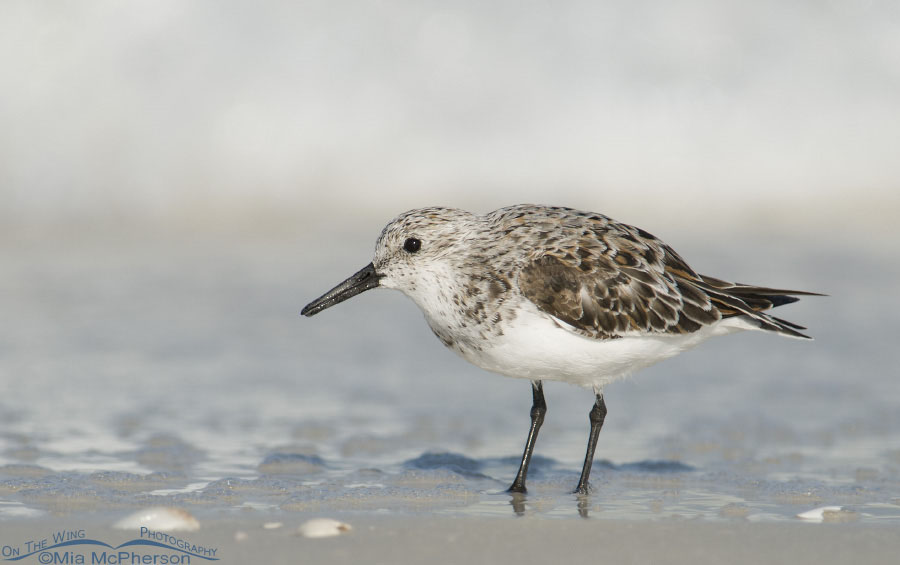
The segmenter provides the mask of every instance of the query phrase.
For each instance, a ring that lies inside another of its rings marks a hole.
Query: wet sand
[[[619,563],[623,564],[660,563],[728,563],[732,564],[787,563],[889,563],[900,551],[900,531],[896,527],[864,526],[857,524],[756,524],[739,521],[717,523],[673,520],[637,522],[610,520],[561,520],[524,517],[520,519],[417,517],[347,515],[339,517],[353,526],[351,531],[334,538],[308,539],[295,533],[303,518],[291,515],[276,529],[264,529],[261,517],[203,521],[200,531],[171,535],[216,550],[215,556],[223,563],[324,563],[336,564],[465,563]],[[86,536],[115,545],[131,538],[128,533],[92,523],[96,518],[78,520],[52,520],[4,522],[1,544],[15,544],[16,540],[37,539],[64,528],[84,528]],[[137,549],[141,555],[169,555],[173,553],[156,549]],[[84,555],[90,563],[91,549],[72,547],[66,551]],[[37,563],[37,555],[20,561]],[[213,562],[194,557],[192,563]]]

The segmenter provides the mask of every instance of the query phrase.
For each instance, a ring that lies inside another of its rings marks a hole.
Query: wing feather
[[[805,328],[765,314],[765,310],[798,300],[794,295],[812,295],[816,293],[768,288],[729,282],[698,274],[671,248],[645,231],[623,224],[608,221],[593,224],[569,238],[560,237],[558,246],[533,257],[520,273],[517,283],[521,292],[541,310],[572,327],[580,334],[597,339],[609,339],[638,334],[684,334],[694,332],[730,316],[747,316],[763,329],[797,337],[808,337],[796,331]]]

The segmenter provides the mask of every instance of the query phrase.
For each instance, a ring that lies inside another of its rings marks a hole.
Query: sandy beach
[[[258,517],[205,521],[198,532],[172,534],[215,551],[215,558],[224,563],[328,563],[332,564],[471,563],[511,563],[590,562],[636,564],[670,563],[675,564],[730,563],[737,565],[763,563],[888,563],[900,549],[900,533],[895,526],[862,526],[858,524],[756,524],[739,521],[717,523],[671,520],[652,522],[633,522],[610,520],[501,519],[497,518],[394,517],[371,515],[340,516],[354,527],[351,531],[334,538],[306,539],[295,533],[302,516],[287,516],[279,529],[264,529]],[[95,524],[92,518],[77,520],[44,520],[37,522],[4,522],[2,533],[2,544],[48,536],[60,529],[83,528],[88,537],[116,544],[130,538],[129,533]],[[153,548],[131,550],[141,555],[171,555],[179,553]],[[65,549],[72,555],[85,555],[88,563],[95,548],[75,547]],[[194,557],[192,563],[215,562]],[[38,562],[36,556],[18,562]]]

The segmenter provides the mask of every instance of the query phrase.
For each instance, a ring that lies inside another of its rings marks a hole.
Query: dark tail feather
[[[825,296],[818,293],[770,288],[723,281],[712,277],[701,276],[701,284],[697,285],[704,290],[722,313],[723,317],[744,316],[756,323],[762,329],[797,338],[808,339],[812,338],[796,330],[806,330],[803,326],[764,313],[769,309],[798,301],[800,296]]]
[[[781,324],[797,330],[806,330],[807,328],[805,327],[774,316],[769,316],[774,320]]]
[[[768,299],[772,303],[772,308],[796,302],[800,300],[800,298],[796,296],[784,295],[775,295],[773,296],[769,296]]]
[[[764,312],[750,308],[747,304],[737,298],[713,291],[708,293],[711,300],[722,313],[724,318],[742,316],[756,325],[761,329],[774,332],[786,336],[803,339],[813,339],[797,330],[806,330],[806,328],[797,324],[772,316]]]
[[[761,328],[767,330],[791,337],[803,339],[812,340],[812,337],[802,333],[796,330],[804,330],[807,328],[764,313],[756,313],[756,316],[753,316],[754,321],[759,323]]]

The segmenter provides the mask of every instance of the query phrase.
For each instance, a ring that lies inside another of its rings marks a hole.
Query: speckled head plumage
[[[439,207],[431,207],[408,211],[396,217],[385,226],[376,242],[373,266],[382,277],[380,286],[404,290],[406,285],[415,285],[416,279],[427,275],[429,271],[446,259],[448,255],[464,253],[465,243],[474,237],[477,224],[475,215],[462,210]]]
[[[497,283],[490,283],[498,263],[503,262],[494,243],[495,238],[484,218],[459,209],[432,207],[405,212],[390,222],[384,229],[377,242],[372,266],[379,276],[380,286],[400,290],[418,305],[435,335],[447,346],[462,354],[466,351],[479,349],[490,333],[496,329],[484,324],[491,309],[484,296],[490,294],[489,288],[497,288]],[[507,284],[501,288],[508,291],[511,285]],[[490,272],[485,271],[486,266],[491,266]]]

